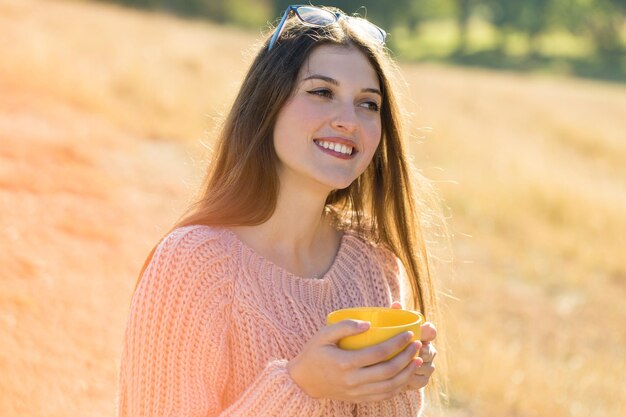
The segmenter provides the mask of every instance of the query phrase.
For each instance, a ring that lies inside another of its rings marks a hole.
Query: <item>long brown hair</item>
[[[344,19],[325,27],[313,27],[300,24],[296,18],[288,19],[279,40],[269,52],[267,38],[251,65],[232,107],[221,128],[211,162],[198,198],[172,229],[189,225],[232,226],[261,224],[270,218],[274,211],[279,190],[279,179],[277,173],[277,158],[273,143],[273,129],[279,112],[293,92],[301,68],[314,48],[327,44],[358,48],[366,57],[378,75],[383,98],[381,108],[382,134],[380,145],[366,171],[347,188],[335,190],[329,194],[326,203],[340,226],[348,228],[389,249],[401,260],[406,270],[412,291],[412,304],[403,308],[418,308],[431,322],[440,323],[435,286],[431,276],[423,226],[431,221],[434,213],[425,201],[433,201],[434,194],[428,181],[413,168],[407,158],[400,112],[394,92],[396,88],[392,74],[397,73],[397,68],[383,46],[356,30]],[[155,251],[155,247],[142,267],[142,275]]]
[[[391,250],[403,263],[412,292],[412,304],[404,307],[420,309],[430,321],[441,323],[434,282],[429,269],[429,259],[423,228],[434,223],[446,226],[438,207],[433,207],[438,201],[429,181],[412,168],[405,150],[406,135],[402,125],[402,116],[395,94],[398,71],[384,47],[355,29],[344,19],[325,27],[304,26],[294,18],[286,21],[281,37],[272,49],[268,51],[269,35],[251,65],[231,109],[222,126],[199,197],[172,229],[190,225],[228,226],[257,225],[269,219],[274,212],[279,190],[276,153],[273,142],[273,129],[279,112],[293,92],[301,68],[315,47],[329,44],[356,48],[364,54],[378,75],[383,97],[381,109],[382,133],[381,142],[365,172],[348,187],[332,191],[325,202],[341,227],[346,227]],[[144,263],[137,284],[155,252],[156,246]]]
[[[381,109],[382,129],[381,142],[365,172],[347,188],[331,192],[326,202],[344,225],[391,249],[405,265],[413,293],[414,304],[429,315],[436,304],[428,266],[426,249],[421,230],[419,211],[414,200],[410,168],[403,148],[401,119],[389,74],[396,70],[384,47],[355,30],[344,18],[327,27],[314,27],[302,25],[295,19],[288,19],[279,40],[269,52],[267,39],[251,65],[217,139],[212,159],[198,198],[173,228],[196,224],[215,226],[257,225],[267,221],[274,211],[279,189],[276,154],[273,142],[273,128],[280,110],[292,94],[301,68],[315,47],[327,44],[358,48],[367,58],[378,75],[383,97]],[[142,268],[142,273],[152,257],[153,251]]]

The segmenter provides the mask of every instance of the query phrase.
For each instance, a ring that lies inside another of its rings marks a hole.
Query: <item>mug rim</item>
[[[422,325],[425,319],[422,313],[412,310],[400,309],[396,309],[388,307],[351,307],[347,308],[335,310],[329,313],[326,318],[327,324],[333,315],[338,314],[342,312],[357,311],[383,311],[387,312],[392,311],[401,311],[415,316],[416,320],[412,322],[400,325],[394,326],[376,326],[370,325],[370,329],[387,329],[400,328],[409,326],[413,326],[416,324]],[[332,324],[334,324],[342,320],[339,320]],[[361,321],[367,321],[366,319]],[[342,319],[347,320],[349,319]]]

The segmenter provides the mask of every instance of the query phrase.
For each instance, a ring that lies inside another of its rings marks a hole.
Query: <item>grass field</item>
[[[465,50],[459,50],[459,30],[453,18],[433,19],[424,21],[414,33],[403,27],[393,29],[389,39],[398,58],[404,61],[423,62],[438,62],[492,69],[501,69],[531,73],[586,77],[590,79],[626,82],[626,55],[617,53],[600,55],[592,39],[582,33],[574,34],[563,29],[553,28],[537,36],[534,50],[532,49],[527,36],[523,33],[510,30],[501,39],[496,27],[475,15],[468,23]],[[626,44],[626,23],[619,32],[622,44]]]
[[[138,271],[150,248],[185,208],[201,178],[216,123],[227,110],[255,47],[256,35],[234,29],[88,2],[19,0],[0,0],[0,359],[0,408],[4,417],[113,416],[119,356],[128,306]],[[618,417],[626,407],[626,349],[626,262],[626,86],[556,77],[405,63],[401,68],[407,83],[403,101],[412,114],[410,147],[419,169],[434,181],[448,207],[455,257],[437,268],[445,296],[446,326],[439,329],[449,336],[451,403],[447,417]]]

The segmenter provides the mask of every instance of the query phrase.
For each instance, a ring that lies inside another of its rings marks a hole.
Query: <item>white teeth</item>
[[[340,144],[338,143],[323,141],[316,141],[316,143],[320,146],[334,151],[340,153],[351,155],[353,151],[353,148],[349,146]]]

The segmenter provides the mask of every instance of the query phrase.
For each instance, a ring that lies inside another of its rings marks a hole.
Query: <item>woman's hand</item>
[[[337,345],[338,341],[344,337],[365,332],[369,327],[369,323],[355,320],[345,320],[323,328],[310,339],[299,354],[287,364],[288,371],[293,380],[311,397],[357,402],[378,401],[388,399],[410,388],[417,380],[416,374],[422,364],[422,358],[415,358],[422,345],[420,341],[411,342],[412,333],[405,332],[374,346],[352,351],[340,349]],[[399,354],[387,361],[384,359],[401,350]]]
[[[422,365],[418,367],[410,382],[406,388],[410,390],[417,390],[425,387],[428,383],[435,369],[433,362],[437,352],[432,342],[436,337],[437,331],[432,323],[426,322],[421,327],[421,338],[422,346],[419,352],[419,356],[423,361]],[[394,302],[391,307],[401,310],[402,306],[399,302]]]

